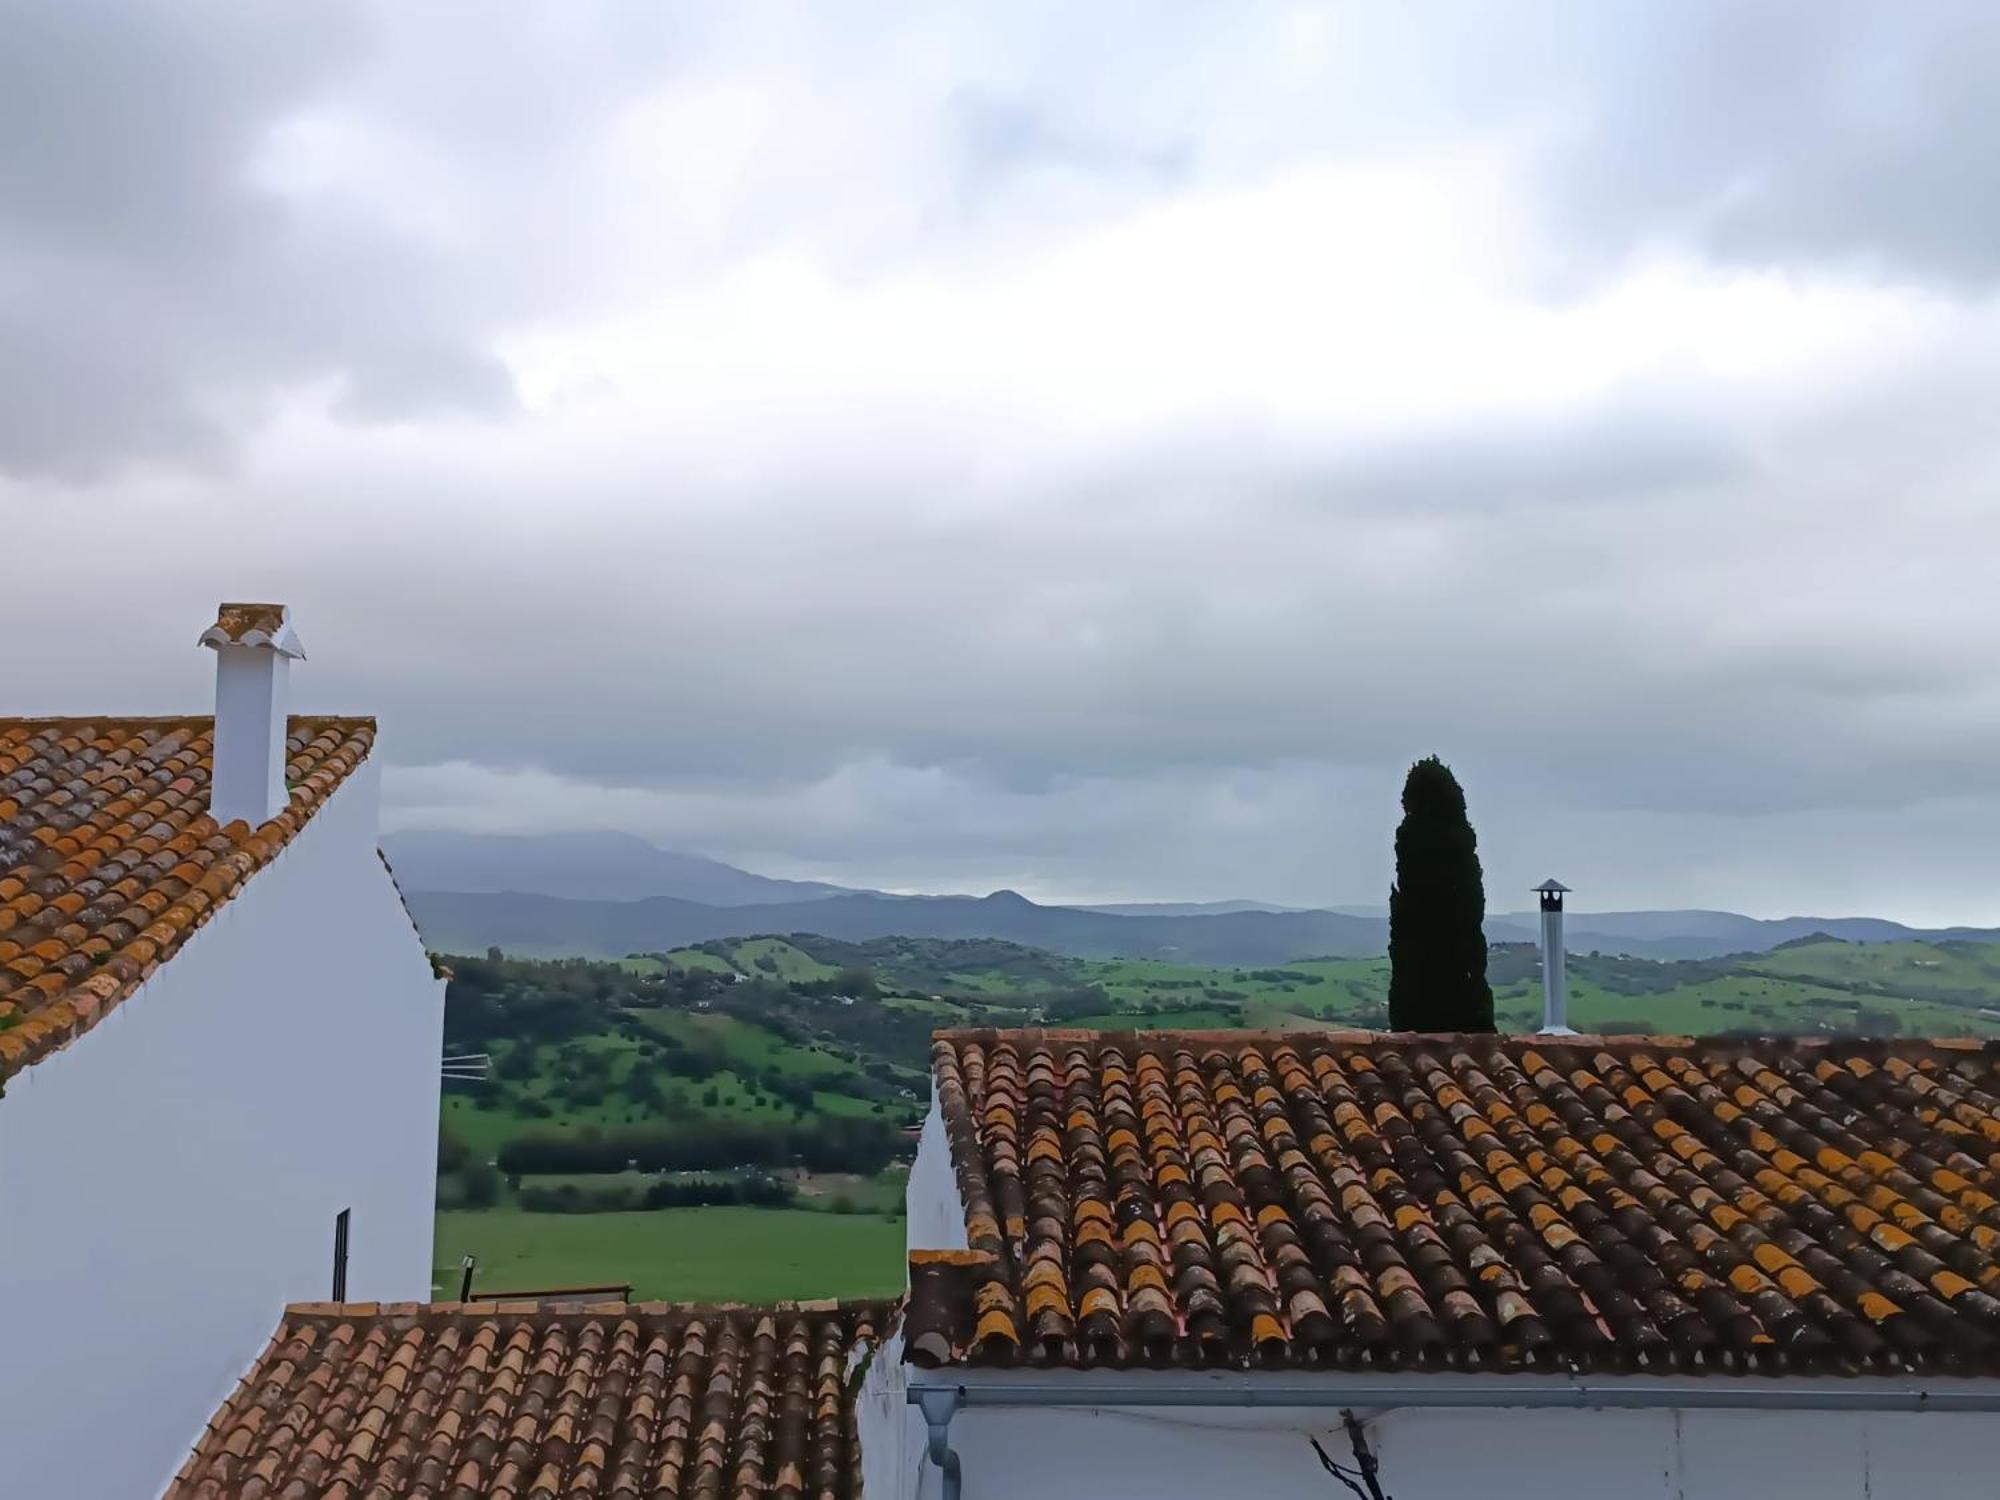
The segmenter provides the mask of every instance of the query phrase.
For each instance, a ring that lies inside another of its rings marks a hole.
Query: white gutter
[[[1790,1410],[2000,1412],[2000,1379],[1968,1378],[1911,1381],[1862,1377],[1765,1377],[1718,1375],[1678,1381],[1636,1376],[1591,1377],[1560,1375],[1456,1376],[1442,1373],[1395,1376],[1329,1374],[1311,1382],[1236,1376],[1204,1381],[1041,1382],[980,1380],[915,1382],[908,1387],[908,1402],[924,1406],[926,1392],[951,1395],[959,1406],[1104,1408],[1108,1407],[1367,1408],[1652,1408]]]

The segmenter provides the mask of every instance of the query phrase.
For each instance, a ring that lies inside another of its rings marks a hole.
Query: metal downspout
[[[960,1457],[949,1445],[949,1429],[952,1419],[963,1403],[962,1390],[957,1387],[911,1388],[908,1398],[920,1408],[929,1430],[927,1455],[942,1475],[941,1500],[960,1500],[962,1477]]]

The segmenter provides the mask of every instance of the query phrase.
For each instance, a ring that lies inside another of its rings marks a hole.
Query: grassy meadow
[[[894,1295],[904,1282],[902,1220],[878,1214],[720,1207],[584,1214],[536,1214],[512,1208],[439,1212],[435,1245],[434,1297],[457,1297],[463,1255],[476,1255],[475,1291],[527,1290],[557,1286],[632,1282],[635,1299],[706,1302]]]
[[[493,1055],[495,1077],[480,1086],[452,1085],[443,1118],[469,1165],[442,1176],[437,1245],[439,1293],[455,1294],[460,1256],[479,1256],[478,1287],[506,1289],[630,1280],[641,1297],[705,1300],[892,1293],[901,1284],[903,1165],[860,1171],[781,1169],[786,1206],[605,1207],[636,1199],[665,1178],[615,1161],[607,1170],[500,1175],[487,1166],[522,1135],[584,1138],[639,1130],[698,1131],[712,1125],[799,1130],[851,1122],[908,1133],[926,1103],[928,1039],[934,1027],[1041,1025],[1133,1030],[1375,1028],[1386,1024],[1386,959],[1303,959],[1265,968],[1214,969],[1150,960],[1078,960],[997,942],[881,939],[858,945],[798,935],[716,942],[612,964],[510,964],[470,1045]],[[1954,943],[1855,944],[1823,939],[1726,959],[1658,962],[1580,953],[1569,960],[1571,1020],[1582,1031],[2000,1036],[2000,948]],[[1532,950],[1500,947],[1489,960],[1502,1030],[1528,1030],[1540,1019],[1540,976]],[[466,1178],[484,1175],[491,1206],[465,1207]],[[598,1211],[547,1211],[559,1189],[588,1200]]]

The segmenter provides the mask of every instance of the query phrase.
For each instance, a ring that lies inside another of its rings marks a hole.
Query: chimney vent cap
[[[292,625],[288,606],[270,603],[224,602],[218,607],[217,620],[198,638],[198,644],[220,650],[227,647],[267,647],[290,659],[304,659],[303,647]]]
[[[1533,888],[1536,892],[1549,893],[1569,893],[1570,888],[1551,878]]]

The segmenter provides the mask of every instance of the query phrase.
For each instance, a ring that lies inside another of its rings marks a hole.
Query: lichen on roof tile
[[[287,657],[304,658],[303,649],[291,625],[289,608],[281,604],[226,602],[219,606],[217,620],[198,637],[198,644],[219,648],[242,646],[272,647]]]
[[[233,641],[240,641],[255,632],[273,636],[283,629],[287,621],[286,606],[269,603],[226,602],[218,607],[218,617],[211,629]]]
[[[919,1362],[1725,1372],[2000,1374],[2000,1044],[1654,1038],[1006,1031],[941,1033],[933,1046],[933,1073],[973,1254],[912,1256],[909,1349]]]

